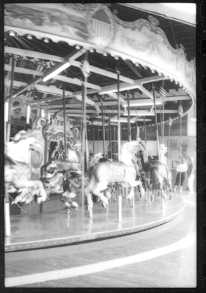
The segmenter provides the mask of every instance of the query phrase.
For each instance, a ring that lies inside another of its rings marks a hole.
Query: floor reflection
[[[106,231],[117,231],[122,229],[140,226],[152,222],[157,221],[178,211],[183,205],[183,198],[179,195],[174,195],[172,199],[163,202],[161,199],[157,199],[150,203],[144,200],[140,200],[136,199],[133,208],[126,199],[122,198],[122,220],[118,221],[118,201],[111,201],[108,209],[104,209],[100,203],[94,204],[94,216],[92,220],[88,218],[88,210],[84,210],[80,207],[76,210],[68,211],[58,197],[54,197],[44,204],[42,213],[41,214],[37,205],[33,204],[25,208],[25,211],[18,215],[11,215],[11,237],[5,239],[7,245],[15,243],[40,240],[45,239],[50,239],[62,237],[70,237]]]

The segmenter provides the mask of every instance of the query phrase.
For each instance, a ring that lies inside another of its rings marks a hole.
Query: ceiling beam
[[[160,105],[163,103],[171,101],[173,102],[183,100],[190,100],[191,98],[187,95],[181,95],[177,96],[172,96],[164,97],[164,99],[159,98],[157,99],[156,100],[156,104]],[[151,99],[144,98],[146,99],[140,99],[130,100],[130,108],[134,107],[138,107],[153,106],[153,101],[151,101]],[[50,105],[49,102],[56,102],[61,101],[62,98],[56,99],[55,97],[54,99],[50,98],[49,101],[46,97],[46,99],[40,102],[46,107],[52,106],[56,106],[60,105],[60,104]],[[115,106],[117,105],[117,101],[115,100],[111,101],[102,101],[103,107]],[[68,102],[66,105],[72,108],[80,108],[80,110],[82,106],[81,103]],[[104,108],[105,110],[107,109],[105,108]]]
[[[131,116],[154,116],[154,111],[146,110],[131,110],[130,113]],[[117,112],[117,110],[113,109],[105,109],[104,112],[104,114],[116,114]],[[71,111],[71,113],[82,113],[81,109],[73,109],[66,106],[67,111]],[[57,110],[62,108],[62,105],[51,105],[46,108],[50,109],[55,109]],[[167,114],[175,114],[179,112],[176,110],[164,110],[164,113]],[[87,109],[86,113],[89,114],[96,114],[95,110],[91,109]],[[124,116],[125,116],[129,115],[122,110],[120,114]],[[163,113],[163,110],[159,109],[156,110],[156,111],[159,115],[159,113]],[[101,113],[98,114],[101,115]]]
[[[165,102],[174,102],[178,101],[182,100],[180,101],[187,100],[191,100],[191,97],[188,95],[178,95],[176,96],[168,96],[163,98],[162,101]]]
[[[67,109],[76,109],[74,110],[79,109],[81,112],[82,108],[82,105],[80,104],[67,104],[65,105]],[[57,108],[61,108],[62,106],[62,104],[54,105],[49,105],[42,103],[41,102],[41,107],[44,108],[51,108],[49,109],[55,108],[53,109]]]
[[[69,67],[71,67],[71,62],[77,59],[81,56],[86,52],[86,49],[83,48],[78,51],[74,52],[73,52],[68,55],[64,58],[64,60],[60,66],[58,65],[54,66],[50,69],[49,69],[47,74],[42,78],[43,82],[45,82],[51,79],[53,79],[57,76],[62,72],[64,71]]]
[[[65,82],[66,83],[74,84],[80,86],[82,86],[82,81],[76,78],[72,78],[62,75],[56,75],[58,76],[51,78],[53,79]],[[15,67],[14,72],[17,73],[32,75],[39,76],[43,76],[43,73],[36,70],[32,70],[27,68],[21,67]],[[89,88],[95,89],[97,91],[101,90],[101,87],[97,85],[87,82],[86,85]],[[4,65],[4,70],[10,72],[11,70],[11,66],[7,64]]]
[[[120,91],[132,90],[133,89],[139,88],[144,94],[150,98],[153,98],[153,95],[147,89],[143,87],[144,84],[154,82],[160,81],[167,78],[164,77],[156,76],[153,77],[150,77],[144,78],[134,81],[133,80],[133,84],[123,83],[120,84]],[[113,85],[102,87],[101,92],[100,90],[99,94],[106,94],[113,93],[117,91],[117,87],[116,84],[113,84]]]
[[[130,69],[138,78],[142,78],[142,76],[137,69],[135,65],[134,67],[134,65],[129,59],[125,59],[127,60],[124,60],[127,65]]]
[[[54,95],[58,95],[62,96],[62,89],[60,89],[54,86],[48,86],[36,84],[34,87],[40,92],[44,92],[45,93]],[[99,109],[98,104],[93,101],[87,97],[86,100],[86,102],[87,104]],[[65,98],[66,96],[73,97],[74,97],[74,96],[73,92],[69,91],[65,91]],[[79,99],[82,100],[82,98],[80,95]],[[97,111],[100,112],[100,110]]]
[[[22,67],[15,67],[14,70],[15,73],[18,73],[32,75],[39,76],[43,76],[42,72],[36,71],[38,70],[33,70]],[[5,64],[4,66],[4,70],[7,71],[9,71],[10,73],[11,69],[11,65]]]
[[[15,80],[13,82],[13,87],[16,88],[23,87],[27,86],[27,83]],[[4,79],[4,86],[10,86],[10,82],[7,78],[5,81]]]
[[[57,56],[43,53],[35,51],[24,49],[17,48],[13,47],[5,46],[4,50],[4,54],[5,53],[22,56],[25,57],[25,56],[30,57],[37,59],[49,60],[52,61],[61,63],[64,62],[64,58],[62,57]]]
[[[153,98],[152,94],[148,90],[143,87],[143,84],[151,82],[153,82],[165,79],[165,77],[160,77],[158,76],[140,79],[137,81],[127,77],[125,77],[120,74],[120,81],[125,82],[122,84],[120,84],[120,91],[130,90],[133,89],[138,88],[150,98]],[[5,47],[5,52],[7,53],[25,56],[33,57],[38,59],[51,60],[57,62],[61,62],[61,63],[65,61],[65,58],[60,57],[42,53],[40,53],[33,51],[10,47]],[[116,80],[117,78],[117,74],[98,67],[92,66],[94,65],[89,65],[90,71]],[[108,94],[113,93],[117,91],[117,87],[115,83],[111,86],[102,88],[99,93],[102,94]],[[71,65],[81,68],[82,66],[81,62],[74,60],[69,60]],[[87,94],[92,94],[96,92],[94,91],[99,91],[99,88],[94,88]],[[74,95],[77,95],[77,99],[81,98],[79,93],[78,92]]]
[[[23,56],[34,57],[32,58],[47,60],[51,60],[51,61],[63,63],[65,60],[65,58],[53,55],[42,53],[30,50],[21,49],[13,47],[10,47],[6,46],[4,50],[5,53]],[[117,74],[101,68],[91,65],[90,66],[90,71],[100,75],[106,76],[108,77],[116,80],[117,78]],[[134,80],[130,78],[124,76],[120,74],[120,79],[123,83],[124,82],[131,84],[134,83]],[[82,66],[81,62],[73,60],[69,63],[74,66],[79,68],[83,67]]]
[[[76,78],[72,78],[61,75],[59,75],[53,78],[54,79],[68,83],[73,84],[80,86],[82,86],[82,81]],[[97,85],[87,82],[86,81],[85,86],[88,88],[95,89],[93,90],[100,91],[101,89],[101,87]]]

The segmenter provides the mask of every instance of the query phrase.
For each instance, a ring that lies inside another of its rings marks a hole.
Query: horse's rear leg
[[[85,194],[87,199],[87,206],[89,214],[90,219],[94,218],[93,217],[93,204],[92,195],[89,189],[90,188],[86,188],[85,190]]]
[[[105,182],[100,182],[98,183],[97,183],[95,187],[92,191],[94,194],[100,198],[102,202],[104,207],[106,208],[107,207],[109,202],[107,197],[105,195],[104,197],[103,190],[104,192],[107,188],[107,183]]]

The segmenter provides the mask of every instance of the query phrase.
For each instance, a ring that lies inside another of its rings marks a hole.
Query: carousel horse
[[[29,202],[33,200],[35,195],[39,196],[43,200],[39,199],[38,202],[44,201],[47,196],[41,181],[39,180],[40,176],[40,169],[43,163],[44,145],[44,141],[42,133],[42,120],[41,118],[36,122],[36,127],[27,131],[21,130],[14,136],[13,141],[10,141],[5,144],[5,180],[7,191],[11,190],[9,186],[15,186],[16,191],[20,193],[15,200],[15,202],[21,201],[22,202]],[[35,171],[38,177],[38,180],[31,180],[31,171]]]
[[[102,202],[105,208],[108,204],[108,199],[103,193],[108,187],[112,183],[124,183],[130,186],[130,191],[127,198],[132,199],[134,196],[134,190],[133,190],[136,186],[140,186],[142,192],[144,192],[141,181],[137,178],[139,172],[138,168],[134,163],[134,159],[135,153],[141,150],[141,144],[139,140],[125,143],[121,148],[120,161],[110,161],[100,162],[95,165],[90,171],[89,178],[89,182],[85,190],[85,195],[87,199],[88,209],[90,218],[94,217],[93,216],[93,208],[92,193],[99,197]]]
[[[44,139],[42,133],[42,120],[45,121],[41,118],[37,121],[37,125],[35,129],[30,129],[26,131],[22,130],[17,133],[13,138],[13,141],[6,142],[5,149],[6,154],[14,160],[16,161],[23,162],[27,164],[31,164],[31,159],[34,166],[43,164],[44,141]],[[31,149],[33,153],[31,158]]]
[[[111,159],[107,159],[104,155],[103,153],[98,153],[90,155],[90,157],[88,165],[88,169],[85,175],[86,175],[87,178],[90,177],[91,173],[93,169],[97,164],[101,162],[112,161]],[[114,195],[114,184],[110,184],[106,190],[104,192],[105,197],[109,200],[111,199],[112,195],[113,193]],[[92,194],[93,201],[96,202],[100,201],[100,197],[99,199],[95,194]]]
[[[75,165],[70,162],[66,161],[54,160],[56,161],[51,161],[47,163],[47,164],[43,166],[41,172],[42,176],[41,178],[47,188],[49,193],[56,193],[58,194],[63,192],[63,182],[64,174],[71,174],[73,177],[81,175],[81,171]]]
[[[30,166],[27,164],[22,162],[18,162],[14,160],[7,155],[5,153],[5,184],[6,192],[10,193],[14,193],[18,194],[15,198],[12,204],[16,204],[19,202],[23,202],[27,204],[34,200],[34,198],[37,202],[39,204],[43,202],[47,199],[47,194],[44,187],[42,182],[39,180],[31,180],[30,177]]]
[[[169,194],[169,198],[171,198],[171,175],[168,169],[167,164],[167,160],[166,155],[167,149],[164,145],[160,145],[159,158],[160,159],[156,160],[149,159],[149,157],[145,147],[139,153],[139,154],[141,161],[141,171],[143,171],[144,175],[145,188],[150,199],[152,200],[154,199],[155,191],[159,191],[164,199],[168,198],[167,197],[167,193]]]

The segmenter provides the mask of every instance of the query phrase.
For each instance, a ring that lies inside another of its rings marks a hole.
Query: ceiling
[[[185,111],[189,108],[192,102],[188,95],[175,83],[167,79],[158,77],[156,73],[151,71],[148,67],[144,67],[140,64],[137,66],[130,61],[119,58],[115,58],[108,54],[103,55],[94,50],[88,52],[87,59],[90,65],[90,72],[87,82],[87,95],[89,100],[87,106],[87,120],[96,124],[101,123],[101,116],[103,113],[105,119],[115,120],[117,116],[117,97],[115,93],[117,86],[117,69],[120,73],[120,81],[122,88],[124,83],[130,80],[135,80],[137,81],[150,78],[152,82],[146,82],[144,86],[146,90],[142,92],[139,88],[121,89],[121,96],[127,104],[121,104],[121,117],[123,122],[127,122],[128,108],[127,100],[129,99],[129,105],[131,121],[141,124],[145,122],[150,124],[154,124],[153,103],[148,97],[148,93],[152,94],[152,83],[156,94],[158,121],[164,118],[166,120],[170,117],[176,117],[178,114],[178,107],[180,103]],[[80,65],[83,61],[85,57],[85,49],[79,54],[82,49],[77,46],[71,46],[64,42],[55,43],[48,39],[38,39],[34,36],[29,35],[21,36],[10,32],[6,32],[4,41],[5,51],[5,85],[9,87],[9,72],[11,72],[11,56],[15,56],[16,64],[14,75],[13,94],[24,88],[38,78],[46,75],[52,70],[57,67],[60,61],[63,62],[63,58],[80,54],[75,60],[74,66],[71,66],[52,79],[46,82],[41,82],[34,86],[30,86],[23,93],[24,96],[31,98],[32,102],[38,103],[44,109],[46,109],[53,113],[59,110],[61,114],[63,108],[62,99],[63,90],[64,90],[66,99],[66,112],[69,117],[80,120],[82,116],[82,110],[81,101],[83,76]],[[169,41],[174,48],[183,44],[188,60],[195,58],[195,28],[160,16],[155,16],[158,20]],[[108,4],[112,12],[116,14],[119,18],[125,21],[133,21],[140,18],[148,18],[149,13],[118,4]],[[161,88],[165,89],[166,93],[163,104],[160,104],[162,97],[159,92]],[[98,114],[93,104],[98,105],[99,112]],[[56,58],[49,58],[48,55],[57,56]],[[115,88],[115,91],[110,91],[110,88]]]

